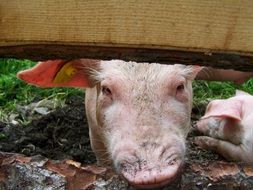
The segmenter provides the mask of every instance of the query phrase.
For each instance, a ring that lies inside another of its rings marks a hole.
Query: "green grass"
[[[0,121],[6,120],[6,117],[16,109],[17,105],[26,105],[32,102],[47,98],[52,100],[53,99],[60,103],[56,107],[64,104],[65,99],[70,96],[75,95],[83,95],[83,92],[81,90],[73,88],[51,88],[43,89],[30,85],[28,85],[24,82],[20,80],[16,77],[16,72],[32,67],[36,63],[28,60],[4,59],[0,59]]]
[[[67,97],[74,95],[83,95],[83,91],[78,89],[70,88],[51,88],[43,89],[30,85],[28,85],[22,81],[16,78],[16,74],[18,71],[26,69],[32,67],[36,63],[28,60],[4,59],[0,59],[0,121],[6,120],[6,117],[16,110],[17,105],[27,105],[33,102],[38,101],[42,99],[49,99],[58,100],[55,102],[60,102],[58,106],[62,106]],[[237,85],[231,82],[218,82],[196,81],[193,82],[194,100],[195,105],[202,101],[207,102],[213,99],[221,99],[230,97],[234,95],[236,89],[240,89],[253,94],[253,79],[251,79],[242,85]]]
[[[236,90],[237,89],[242,90],[251,94],[253,94],[253,78],[241,85],[238,85],[232,82],[227,82],[207,81],[195,81],[193,82],[194,100],[195,104],[196,102],[207,101],[213,99],[223,99],[228,98],[234,95]]]

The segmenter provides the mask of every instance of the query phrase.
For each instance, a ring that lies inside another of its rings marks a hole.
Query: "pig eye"
[[[180,82],[182,83],[178,83],[178,85],[176,87],[176,91],[175,96],[178,101],[182,102],[186,102],[190,99],[188,99],[188,94],[185,89],[185,82]]]
[[[182,92],[183,91],[185,87],[184,88],[184,84],[181,84],[177,86],[177,92]]]
[[[107,96],[111,96],[112,95],[111,91],[108,87],[104,86],[102,86],[102,93]]]

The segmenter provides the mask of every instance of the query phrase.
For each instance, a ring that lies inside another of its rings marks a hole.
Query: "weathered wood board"
[[[81,163],[70,160],[57,161],[48,159],[39,155],[31,157],[27,157],[17,154],[0,152],[0,188],[8,190],[11,189],[46,189],[69,190],[79,190],[89,189],[93,190],[102,189],[108,190],[115,189],[125,190],[134,189],[121,177],[117,175],[109,168],[98,167],[94,165],[81,166]],[[214,161],[207,163],[188,163],[186,164],[184,173],[166,187],[160,188],[164,190],[172,190],[176,189],[187,190],[200,190],[204,189],[209,190],[217,189],[228,190],[251,190],[253,187],[253,167],[251,166],[240,164]]]
[[[180,0],[176,1],[168,0],[160,0],[156,1],[148,0],[141,1],[127,0],[110,0],[106,1],[102,0],[35,0],[0,0],[0,57],[25,57],[35,59],[41,59],[54,58],[59,56],[70,58],[86,56],[102,58],[115,58],[145,60],[135,51],[148,53],[147,61],[174,61],[169,58],[163,58],[168,55],[164,51],[173,53],[190,52],[194,54],[192,59],[184,56],[179,59],[184,63],[185,59],[189,59],[189,61],[196,59],[196,55],[204,55],[208,58],[212,53],[222,53],[222,57],[229,55],[236,55],[251,57],[253,54],[253,1],[249,0],[214,0],[210,1],[194,0]],[[252,59],[245,61],[244,57],[241,65],[246,64],[253,65]],[[161,54],[149,55],[152,50],[161,51]],[[75,53],[67,53],[70,48],[75,48]],[[115,54],[110,56],[110,54],[113,48],[117,49]],[[223,57],[221,62],[229,61],[231,58],[223,60]],[[129,48],[132,52],[130,54],[124,52],[129,52]],[[33,53],[28,54],[31,48]],[[224,65],[220,62],[217,66]],[[232,65],[238,63],[235,60]],[[87,52],[82,54],[83,50]],[[211,65],[216,63],[212,61]]]

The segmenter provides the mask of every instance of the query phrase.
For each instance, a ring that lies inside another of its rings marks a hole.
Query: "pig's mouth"
[[[181,159],[174,158],[176,159],[171,160],[165,164],[157,163],[158,165],[151,167],[148,163],[144,161],[145,162],[138,161],[134,163],[124,162],[126,163],[121,164],[121,172],[120,172],[127,181],[132,185],[138,188],[145,189],[152,189],[164,186],[170,183],[175,180],[175,179],[181,171],[182,163]]]

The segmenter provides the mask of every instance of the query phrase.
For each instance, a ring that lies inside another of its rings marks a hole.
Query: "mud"
[[[28,125],[16,125],[9,123],[0,123],[0,151],[7,152],[12,152],[24,154],[28,156],[41,155],[54,160],[58,160],[71,159],[82,163],[83,165],[95,163],[96,160],[90,146],[89,135],[88,136],[89,131],[84,108],[84,101],[83,97],[76,96],[66,100],[66,106],[55,110],[50,113],[49,114],[33,120]],[[209,185],[210,181],[202,176],[192,172],[191,166],[188,164],[195,163],[195,164],[211,163],[215,161],[225,161],[222,157],[212,152],[200,149],[192,143],[192,138],[198,134],[192,129],[187,139],[187,152],[185,160],[185,170],[181,181],[172,186],[163,189],[203,189]],[[205,105],[197,105],[199,106],[194,106],[192,116],[193,124],[205,110]],[[113,182],[108,182],[110,185],[115,184],[105,189],[127,189],[121,187],[123,182],[122,180],[112,180]],[[231,189],[226,187],[222,189]],[[198,184],[200,180],[202,184]],[[201,186],[197,187],[196,184]],[[96,189],[101,189],[97,187]]]
[[[30,156],[39,154],[48,158],[57,160],[68,159],[72,159],[86,164],[95,163],[95,157],[90,147],[90,144],[88,132],[88,125],[86,119],[83,101],[83,97],[76,96],[68,99],[64,108],[57,109],[49,114],[37,119],[26,125],[15,125],[8,123],[0,123],[0,131],[1,135],[0,144],[0,151],[20,153]]]
[[[0,140],[0,151],[9,152],[21,153],[29,156],[33,156],[39,154],[48,158],[57,160],[70,159],[86,164],[96,163],[95,157],[91,149],[88,132],[89,131],[87,121],[85,116],[84,103],[83,97],[76,96],[66,100],[66,106],[55,110],[49,114],[37,119],[26,125],[14,125],[10,123],[0,123],[0,133],[2,134]],[[191,138],[199,134],[193,131],[189,133],[187,145],[188,147],[186,160],[191,160],[203,162],[213,160],[223,160],[223,158],[218,155],[211,152],[200,149],[192,143]],[[193,107],[192,119],[194,123],[204,111],[204,105]]]

